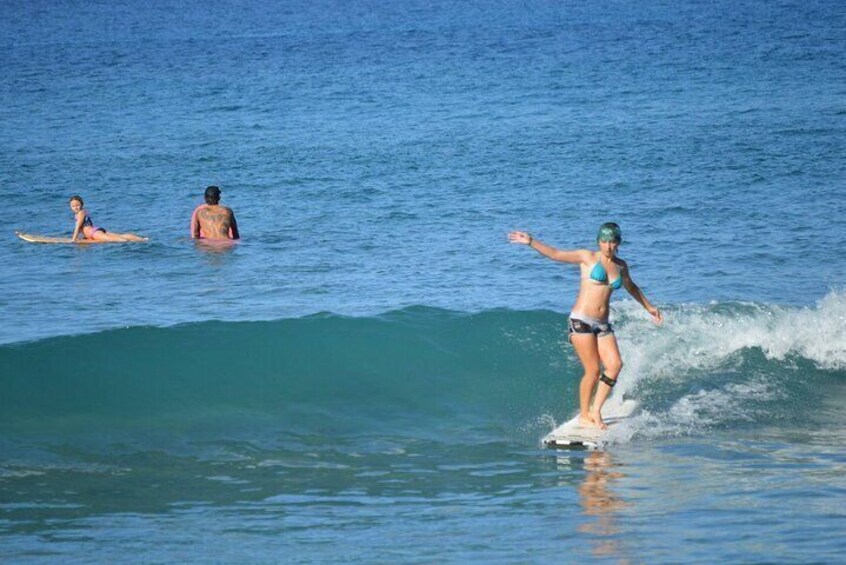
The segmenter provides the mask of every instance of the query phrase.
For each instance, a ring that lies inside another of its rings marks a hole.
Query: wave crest
[[[173,426],[195,421],[269,422],[278,429],[324,433],[354,433],[393,426],[441,433],[444,429],[465,430],[473,426],[526,429],[526,422],[544,421],[544,414],[563,420],[575,410],[581,368],[566,339],[566,316],[555,312],[494,310],[469,315],[425,307],[415,307],[374,317],[348,318],[328,314],[269,322],[207,322],[167,328],[140,327],[0,347],[0,422],[5,430],[73,423],[98,427],[132,424]],[[654,327],[638,304],[627,302],[615,304],[615,324],[625,365],[611,403],[628,396],[642,401],[644,426],[667,433],[779,416],[794,420],[813,408],[815,390],[828,378],[842,379],[846,361],[846,295],[834,291],[810,309],[736,302],[668,307],[664,327]]]

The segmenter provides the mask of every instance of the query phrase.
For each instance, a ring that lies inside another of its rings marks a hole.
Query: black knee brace
[[[616,379],[612,379],[607,376],[603,373],[600,374],[599,380],[604,383],[610,387],[614,387],[616,383]]]

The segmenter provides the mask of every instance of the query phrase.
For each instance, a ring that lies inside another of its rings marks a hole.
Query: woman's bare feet
[[[581,426],[588,427],[595,427],[603,430],[608,428],[602,419],[600,414],[596,413],[592,413],[585,417],[580,415],[578,421]]]
[[[608,426],[604,422],[599,412],[592,412],[590,415],[592,419],[594,425],[600,429],[605,430]]]

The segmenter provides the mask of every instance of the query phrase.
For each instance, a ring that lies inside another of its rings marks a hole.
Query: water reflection
[[[578,488],[579,500],[585,520],[577,529],[584,534],[589,534],[588,539],[592,546],[592,552],[596,557],[615,558],[621,563],[629,563],[627,557],[622,555],[618,542],[620,531],[617,521],[618,514],[630,505],[614,491],[614,484],[625,476],[613,462],[611,454],[603,451],[593,451],[585,455],[583,466],[586,475]]]
[[[238,242],[237,240],[217,240],[195,239],[194,242],[197,249],[212,254],[220,254],[230,252],[235,248]]]

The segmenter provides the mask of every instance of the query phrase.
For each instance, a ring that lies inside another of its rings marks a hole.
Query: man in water
[[[204,193],[205,203],[200,205],[194,210],[191,220],[191,238],[196,239],[221,240],[236,240],[240,238],[235,216],[232,210],[228,207],[219,205],[221,190],[216,186],[208,186]]]

